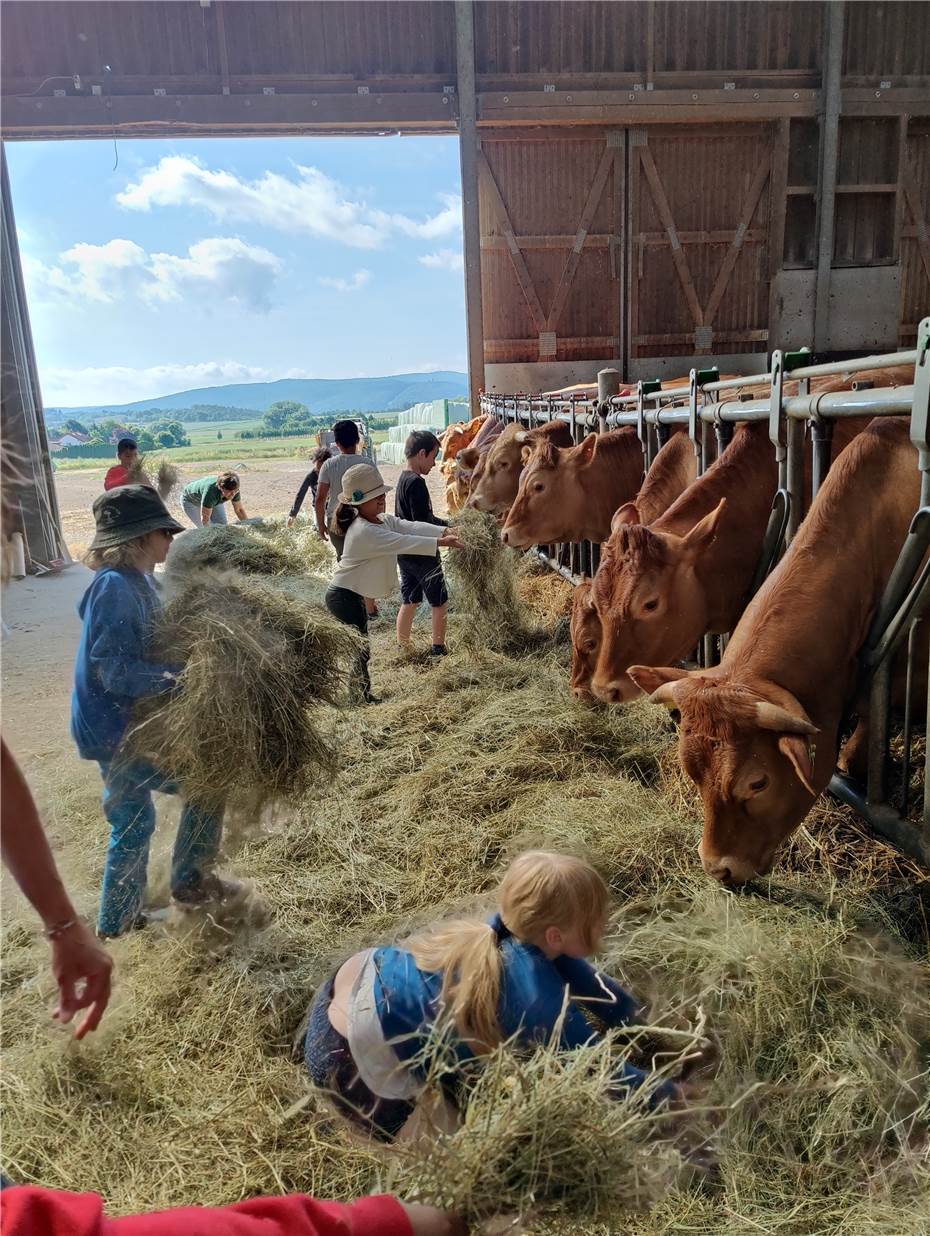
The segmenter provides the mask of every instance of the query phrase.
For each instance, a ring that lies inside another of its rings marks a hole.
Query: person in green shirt
[[[181,500],[185,513],[195,526],[205,526],[210,523],[227,524],[227,518],[222,505],[229,500],[239,521],[247,519],[247,515],[241,503],[239,476],[233,472],[225,472],[218,475],[206,476],[191,482],[182,491]]]

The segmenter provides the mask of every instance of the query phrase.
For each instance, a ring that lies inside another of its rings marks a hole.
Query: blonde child
[[[375,1137],[393,1139],[413,1113],[424,1084],[422,1053],[435,1027],[448,1031],[455,1054],[463,1064],[511,1038],[526,1046],[548,1043],[557,1029],[559,1046],[568,1050],[590,1042],[609,1030],[635,1022],[640,1008],[631,995],[585,960],[598,950],[606,923],[609,891],[595,869],[577,857],[537,850],[517,856],[504,875],[497,896],[499,910],[487,921],[477,918],[445,922],[398,945],[372,949],[350,957],[318,991],[310,1006],[303,1052],[312,1081],[329,1093],[343,1113]],[[642,1085],[648,1076],[628,1063],[617,1066],[619,1087]],[[675,1098],[677,1087],[667,1082],[654,1088],[651,1103]]]

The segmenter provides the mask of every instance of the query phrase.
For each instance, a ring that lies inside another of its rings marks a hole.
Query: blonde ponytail
[[[475,1052],[490,1051],[500,1040],[498,1009],[503,966],[496,932],[487,923],[474,919],[446,922],[408,941],[406,946],[420,970],[443,973],[440,999],[443,1014],[455,1027],[459,1034]]]
[[[474,1052],[489,1051],[502,1040],[498,1016],[503,967],[498,930],[477,918],[440,923],[404,943],[420,971],[442,974],[441,1016],[447,1018]],[[504,875],[497,895],[503,932],[525,943],[539,943],[549,926],[579,930],[594,952],[594,944],[603,926],[609,899],[608,889],[602,878],[587,862],[574,856],[546,851],[530,851],[516,857]]]

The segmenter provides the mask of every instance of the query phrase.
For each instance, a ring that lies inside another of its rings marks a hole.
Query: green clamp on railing
[[[787,373],[810,363],[810,348],[804,348],[795,352],[785,352],[783,355],[783,372]]]
[[[702,386],[708,383],[719,379],[719,367],[714,367],[709,369],[699,370],[696,375],[696,382],[698,386]]]
[[[642,381],[642,393],[645,395],[651,394],[661,390],[661,380],[657,379],[650,380]]]

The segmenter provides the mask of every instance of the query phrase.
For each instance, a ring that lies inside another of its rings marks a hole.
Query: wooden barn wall
[[[609,145],[603,131],[545,139],[483,139],[480,187],[485,353],[487,362],[590,359],[616,355],[619,345],[620,297],[620,256],[615,247],[622,213],[617,161],[622,149]],[[579,230],[585,231],[577,248]]]
[[[914,346],[918,322],[930,312],[930,122],[911,122],[908,134],[904,175],[904,200],[902,214],[901,255],[901,288],[900,343],[904,346]]]
[[[890,78],[900,85],[909,76],[926,77],[930,72],[930,5],[919,0],[891,3],[860,2],[855,0],[846,4],[846,23],[844,45],[843,74],[848,79],[862,78],[872,82],[877,78]]]

